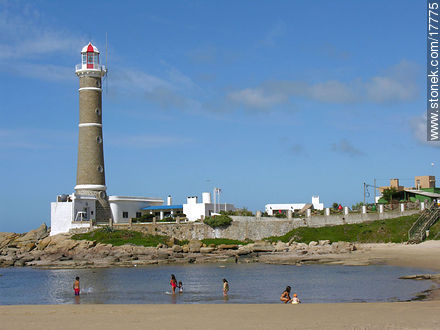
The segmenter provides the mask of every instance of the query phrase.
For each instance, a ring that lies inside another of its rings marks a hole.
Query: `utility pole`
[[[366,200],[365,195],[366,188],[366,184],[364,181],[363,186],[363,204],[365,205]]]
[[[374,178],[374,204],[376,204],[376,178]]]

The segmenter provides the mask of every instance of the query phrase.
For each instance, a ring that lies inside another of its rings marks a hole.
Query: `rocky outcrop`
[[[271,243],[263,240],[245,245],[227,244],[221,244],[217,246],[213,244],[207,245],[198,240],[191,240],[187,245],[181,245],[178,240],[171,238],[164,244],[160,244],[156,247],[137,246],[130,244],[115,246],[83,240],[73,240],[69,234],[49,235],[48,229],[45,224],[25,234],[5,233],[0,233],[0,267],[20,267],[24,266],[70,268],[101,267],[112,267],[116,266],[129,267],[156,264],[185,263],[205,263],[210,262],[243,263],[256,262],[294,264],[314,262],[324,262],[329,256],[356,251],[356,247],[353,243],[343,242],[330,243],[327,239],[318,242],[298,243],[292,240],[287,243],[281,242]]]

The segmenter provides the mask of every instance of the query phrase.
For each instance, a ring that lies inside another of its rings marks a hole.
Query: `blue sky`
[[[105,54],[105,33],[108,32],[108,87],[103,97],[104,149],[108,194],[163,197],[171,193],[176,203],[217,186],[223,189],[222,200],[253,210],[263,209],[266,203],[308,202],[317,193],[326,205],[336,202],[351,205],[363,199],[362,182],[386,185],[390,178],[398,177],[405,186],[411,186],[415,175],[440,175],[437,145],[425,143],[426,1],[131,1],[4,1],[0,3],[0,92],[2,120],[0,124],[0,168],[2,188],[0,194],[0,231],[26,231],[50,220],[50,202],[55,200],[57,194],[73,192],[76,176],[78,105],[78,81],[73,67],[80,62],[80,50],[90,40]]]

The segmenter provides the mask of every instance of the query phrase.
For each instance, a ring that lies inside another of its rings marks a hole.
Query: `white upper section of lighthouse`
[[[100,64],[99,55],[100,54],[98,48],[89,42],[87,45],[82,48],[81,54],[82,60],[81,64],[77,64],[75,68],[77,76],[83,75],[87,75],[98,76],[102,77],[106,75],[107,71],[106,67]]]

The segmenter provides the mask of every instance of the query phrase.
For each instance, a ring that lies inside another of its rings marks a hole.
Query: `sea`
[[[292,289],[291,294],[296,293],[302,303],[377,302],[406,301],[414,299],[423,291],[437,287],[433,282],[425,280],[402,280],[400,276],[433,272],[426,269],[380,265],[360,266],[321,265],[275,265],[255,263],[251,264],[211,264],[171,265],[124,268],[58,269],[10,268],[0,269],[0,305],[44,304],[171,304],[280,303],[279,297],[288,284]],[[179,281],[183,281],[183,293],[171,294],[170,277],[173,273]],[[72,287],[76,276],[80,276],[81,294],[78,298],[74,296]],[[224,297],[222,292],[223,278],[228,280],[230,289],[228,297]]]

